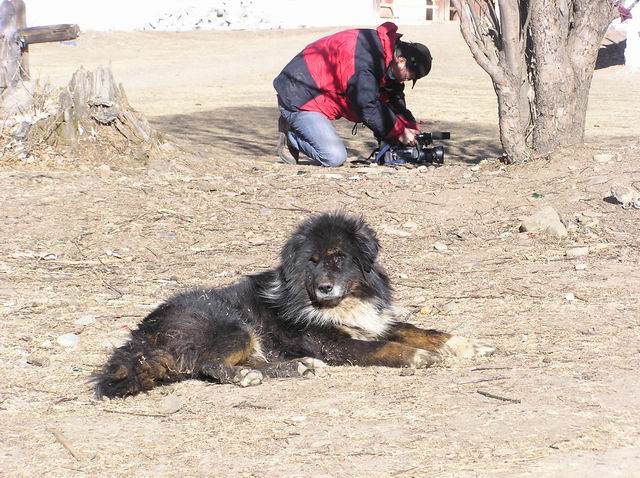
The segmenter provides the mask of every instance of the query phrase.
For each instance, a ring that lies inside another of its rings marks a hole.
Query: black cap
[[[415,76],[412,87],[414,86],[417,80],[425,76],[430,72],[432,63],[432,57],[428,48],[424,45],[420,43],[403,42],[400,48],[401,54],[407,61],[407,66]]]

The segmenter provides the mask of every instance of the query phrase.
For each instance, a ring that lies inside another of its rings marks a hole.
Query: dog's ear
[[[370,273],[376,261],[380,247],[375,231],[371,227],[366,224],[362,218],[360,218],[356,221],[355,228],[355,243],[357,248],[356,257],[363,271],[367,273]]]

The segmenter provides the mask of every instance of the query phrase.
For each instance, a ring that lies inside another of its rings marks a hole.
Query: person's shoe
[[[289,130],[289,125],[283,116],[280,116],[278,120],[278,139],[277,150],[280,161],[286,164],[298,164],[299,151],[292,147],[287,140],[287,134]]]

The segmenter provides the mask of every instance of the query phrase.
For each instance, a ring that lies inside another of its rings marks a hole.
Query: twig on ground
[[[476,392],[486,397],[494,399],[508,402],[513,403],[521,403],[521,400],[517,399],[513,399],[496,395],[486,392],[479,390]]]
[[[81,461],[84,459],[83,455],[72,447],[64,435],[59,430],[51,429],[49,431],[53,434],[56,440],[72,455],[76,460]]]
[[[459,382],[458,383],[459,385],[466,384],[470,384],[484,382],[496,381],[501,380],[505,380],[509,378],[510,377],[504,376],[500,376],[498,377],[486,378],[474,380]]]
[[[253,201],[238,201],[241,203],[249,205],[257,205],[269,209],[281,210],[285,211],[304,212],[309,214],[313,214],[313,211],[300,207],[292,205],[293,207],[289,208],[285,208],[267,205],[259,202]]]
[[[135,412],[115,410],[105,409],[103,407],[102,411],[110,413],[122,414],[146,417],[163,418],[171,415],[181,410],[179,409],[168,413],[160,414],[151,414],[147,413]]]
[[[510,367],[492,367],[488,366],[490,367],[477,367],[470,370],[471,371],[477,371],[496,370],[509,370],[512,368]]]

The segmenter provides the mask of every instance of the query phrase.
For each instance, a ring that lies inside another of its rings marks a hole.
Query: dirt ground
[[[614,182],[640,191],[640,81],[612,60],[595,72],[587,122],[587,144],[519,167],[499,164],[495,95],[487,75],[474,63],[454,24],[402,28],[407,38],[429,44],[434,56],[434,72],[407,94],[410,108],[433,129],[452,131],[445,166],[425,170],[346,166],[333,170],[275,162],[276,116],[271,80],[291,56],[314,39],[333,30],[166,33],[84,33],[76,43],[32,46],[31,73],[63,86],[78,66],[110,65],[134,107],[145,114],[156,128],[177,138],[191,154],[170,154],[150,162],[117,160],[109,153],[92,158],[65,153],[28,164],[0,161],[0,358],[0,475],[9,476],[423,477],[427,476],[640,477],[640,331],[640,212],[605,200]],[[411,322],[493,342],[499,351],[492,357],[448,363],[428,370],[335,367],[323,378],[272,381],[247,389],[189,380],[125,400],[97,401],[86,381],[145,314],[169,295],[194,285],[221,285],[276,264],[280,247],[294,226],[313,212],[339,209],[363,214],[379,234],[383,247],[381,259],[394,281],[397,301]],[[570,231],[565,239],[517,232],[521,219],[548,205],[556,209]],[[351,136],[351,124],[339,123],[353,159],[368,155],[374,143],[367,130]],[[76,347],[61,347],[58,337],[75,332],[80,341]],[[575,247],[584,247],[582,256],[571,257]]]

